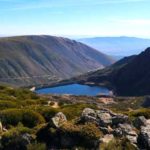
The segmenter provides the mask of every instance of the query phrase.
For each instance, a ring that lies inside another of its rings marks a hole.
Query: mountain
[[[87,74],[85,76],[81,76],[79,77],[81,83],[89,83],[91,82],[100,85],[106,86],[114,90],[116,94],[124,96],[132,96],[149,95],[150,93],[150,48],[147,48],[146,50],[138,55],[134,56],[127,57],[119,61],[113,65],[102,70],[98,70],[98,71]]]
[[[50,36],[19,36],[15,37],[10,37],[0,38],[0,79],[1,83],[6,83],[13,84],[21,86],[33,85],[34,84],[47,84],[55,80],[59,80],[72,77],[93,70],[107,66],[113,63],[114,60],[102,53],[88,46],[73,40],[68,39],[60,37]]]
[[[145,49],[150,46],[150,39],[146,39],[133,37],[127,37],[123,36],[121,37],[104,37],[86,38],[81,39],[77,40],[79,41],[86,44],[91,46],[99,50],[101,50],[107,54],[112,55],[112,56],[120,58],[124,56],[128,56],[136,54],[138,54],[144,49]]]

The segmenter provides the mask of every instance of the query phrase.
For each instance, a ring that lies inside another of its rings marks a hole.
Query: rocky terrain
[[[0,83],[18,86],[24,86],[39,85],[48,84],[52,82],[56,82],[60,80],[68,78],[94,70],[99,68],[103,68],[113,63],[115,61],[108,56],[88,46],[76,41],[61,37],[47,36],[19,36],[15,37],[8,37],[0,38]]]
[[[146,150],[150,149],[150,111],[148,106],[148,108],[143,105],[147,101],[149,97],[110,97],[98,96],[94,97],[86,96],[60,95],[38,95],[26,89],[16,89],[9,87],[0,86],[0,135],[0,149],[5,150],[31,150],[36,149],[36,150],[59,149],[83,149],[118,150],[140,150],[138,149]]]

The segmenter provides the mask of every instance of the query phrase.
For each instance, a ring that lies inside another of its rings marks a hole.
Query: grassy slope
[[[50,78],[54,76],[58,79],[59,78],[66,78],[70,77],[98,68],[104,68],[102,67],[112,64],[113,60],[107,56],[85,45],[78,42],[63,38],[59,37],[45,36],[21,36],[23,37],[18,37],[0,38],[0,78],[21,77],[25,77],[42,76],[49,75]],[[4,81],[20,84],[20,85],[26,83],[30,84],[35,82],[40,84],[49,82],[48,77],[44,78],[44,80],[42,77],[38,79],[32,78],[32,80],[28,79],[12,81],[9,78],[9,81]]]

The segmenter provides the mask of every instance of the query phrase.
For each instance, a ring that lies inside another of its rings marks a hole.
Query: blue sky
[[[43,34],[54,35],[75,37],[88,36],[135,36],[139,37],[150,38],[150,0],[0,0],[0,35],[16,35],[39,34]]]

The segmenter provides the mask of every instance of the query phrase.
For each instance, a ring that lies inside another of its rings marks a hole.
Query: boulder
[[[100,143],[108,143],[114,139],[114,138],[113,134],[107,134],[102,138],[100,138]]]
[[[127,123],[129,122],[128,116],[120,114],[117,115],[116,114],[113,118],[112,116],[112,124],[115,125]]]
[[[126,124],[120,124],[117,126],[119,127],[114,130],[114,135],[118,137],[123,137],[123,136],[127,138],[132,144],[137,144],[137,137],[138,137],[136,132],[135,132],[133,127],[129,124],[125,123]]]
[[[25,141],[26,141],[27,144],[30,144],[33,139],[33,138],[30,134],[26,133],[25,133],[21,135],[21,138]]]
[[[67,119],[65,115],[61,112],[59,112],[50,120],[49,125],[53,127],[59,128],[63,123],[67,121]]]
[[[82,113],[81,120],[89,122],[94,122],[92,121],[96,122],[96,119],[97,115],[95,111],[93,109],[89,108],[85,108]]]
[[[109,134],[113,133],[114,130],[109,126],[107,127],[99,127],[99,128],[103,133],[104,134]]]
[[[133,129],[131,125],[126,123],[124,124],[119,124],[118,126],[122,131],[123,134],[126,135],[131,131],[133,131]]]
[[[146,126],[147,122],[146,118],[144,116],[140,116],[138,117],[133,121],[133,125],[138,129],[140,129],[142,125],[143,126]]]
[[[126,137],[132,144],[136,145],[137,143],[137,137],[138,137],[136,132],[134,131],[130,131],[126,136]]]
[[[141,149],[150,149],[150,125],[149,124],[146,126],[142,126],[141,129],[140,133],[138,137],[138,143]]]
[[[99,125],[102,126],[107,127],[107,126],[112,124],[112,118],[110,114],[105,112],[97,111],[97,115],[99,120]]]

